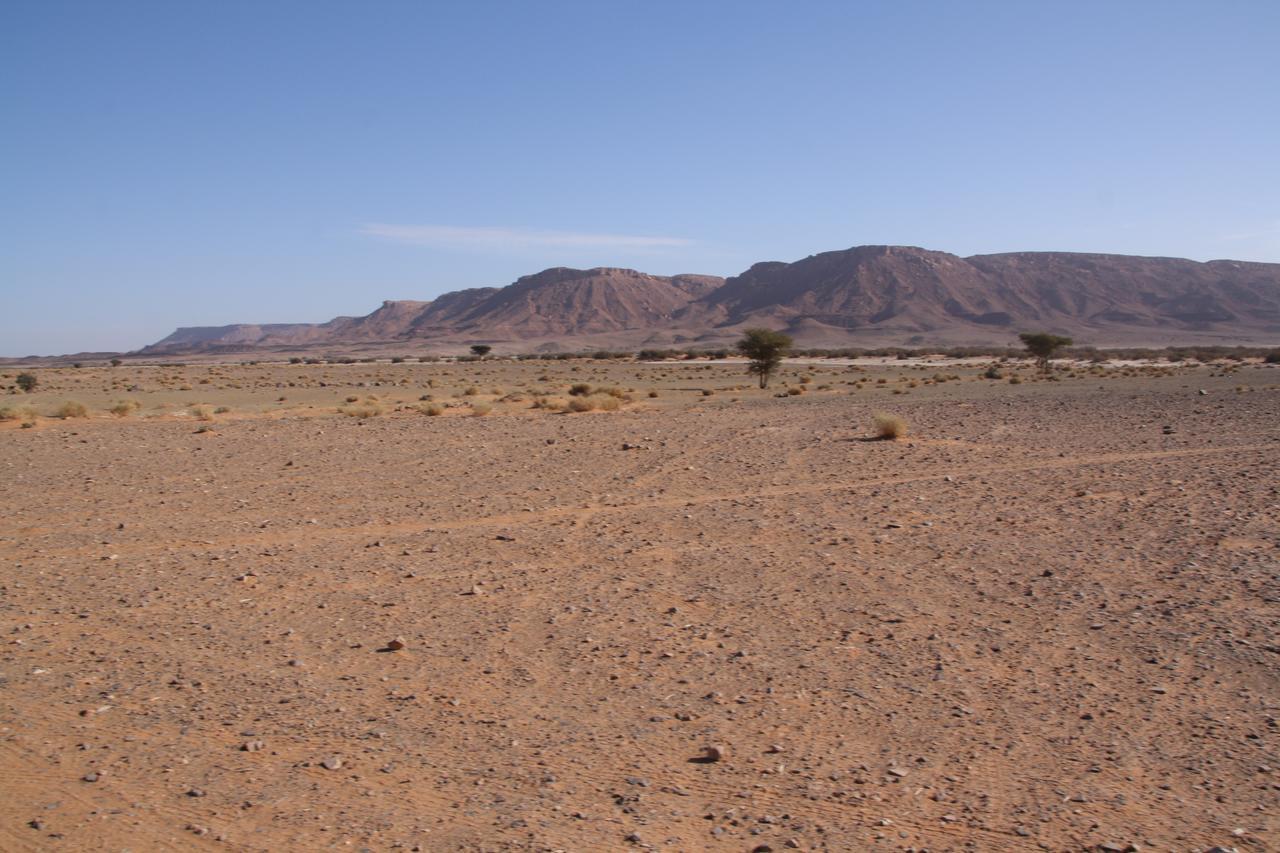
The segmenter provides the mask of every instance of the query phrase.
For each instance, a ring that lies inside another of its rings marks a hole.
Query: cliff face
[[[716,325],[766,325],[808,329],[816,324],[851,330],[1008,339],[1012,329],[1047,328],[1088,336],[1096,331],[1117,339],[1146,333],[1209,332],[1280,336],[1280,265],[1222,261],[1203,263],[1180,259],[1063,253],[1017,253],[962,257],[913,247],[866,246],[816,255],[793,263],[758,263],[687,310],[688,319]]]
[[[792,263],[762,262],[729,279],[698,275],[656,276],[624,268],[548,269],[501,288],[480,288],[447,293],[430,302],[391,301],[365,317],[341,317],[322,324],[255,324],[180,329],[143,352],[174,353],[215,349],[322,345],[363,342],[490,340],[512,343],[553,341],[571,348],[576,338],[627,346],[648,341],[723,340],[749,324],[788,329],[802,342],[817,346],[900,343],[1009,343],[1017,330],[1044,329],[1071,334],[1089,343],[1280,342],[1280,264],[1048,252],[960,256],[913,247],[863,246],[815,255]]]
[[[724,280],[707,276],[660,277],[628,269],[598,268],[587,270],[553,268],[520,279],[499,291],[457,320],[455,330],[487,337],[540,337],[549,335],[569,337],[635,329],[649,329],[669,323],[676,312],[694,299],[715,289]]]

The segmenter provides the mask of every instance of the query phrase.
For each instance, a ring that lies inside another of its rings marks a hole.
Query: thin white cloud
[[[513,251],[541,248],[607,248],[641,250],[691,246],[692,240],[674,237],[587,233],[500,227],[472,227],[437,225],[403,225],[371,223],[361,227],[360,232],[365,235],[401,243],[448,248],[494,251]]]
[[[1250,231],[1227,234],[1222,237],[1223,240],[1232,241],[1236,241],[1261,239],[1273,239],[1280,235],[1280,219],[1263,224],[1260,228]]]

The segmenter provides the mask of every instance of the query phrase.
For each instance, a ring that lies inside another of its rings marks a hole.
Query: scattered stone
[[[715,763],[724,759],[725,755],[725,751],[723,747],[715,745],[704,746],[702,755],[689,759],[690,763]]]
[[[405,648],[407,644],[403,638],[399,637],[396,637],[387,642],[386,647],[388,650],[397,651]]]
[[[322,767],[328,770],[339,770],[343,765],[343,761],[340,757],[335,755],[324,759],[321,763]]]
[[[263,741],[259,740],[250,740],[242,744],[240,748],[241,751],[250,752],[254,752],[261,751],[264,747]]]
[[[83,781],[92,783],[96,782],[100,779],[102,774],[95,772],[90,772],[81,777]]]

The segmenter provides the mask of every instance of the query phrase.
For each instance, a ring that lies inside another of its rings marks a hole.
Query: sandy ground
[[[517,365],[248,366],[41,371],[37,393],[0,396],[0,404],[46,410],[71,397],[89,406],[90,418],[23,417],[0,423],[0,613],[0,847],[4,850],[975,850],[1280,850],[1280,368],[1079,371],[1057,382],[981,380],[977,367],[934,381],[934,368],[790,367],[766,393],[748,387],[738,367],[529,362]],[[572,380],[634,388],[621,412],[562,415],[528,407],[533,393],[564,393]],[[875,409],[905,416],[912,430],[904,441],[866,441]],[[379,394],[386,414],[361,420],[334,413],[348,395]],[[427,394],[450,406],[441,418],[411,411]],[[126,396],[141,408],[119,419],[101,410]],[[489,417],[465,417],[475,399],[498,401]],[[231,410],[200,421],[191,404]]]

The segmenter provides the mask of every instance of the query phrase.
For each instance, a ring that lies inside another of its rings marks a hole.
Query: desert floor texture
[[[1057,850],[1280,850],[1280,367],[1076,367],[1040,382],[1026,365],[984,380],[981,365],[787,365],[768,392],[751,388],[739,365],[577,363],[163,366],[41,370],[35,394],[0,394],[0,406],[32,406],[0,424],[0,850],[32,850]],[[619,410],[562,414],[530,406],[540,393],[566,399],[571,382],[618,386]],[[911,432],[899,441],[868,441],[873,410],[905,417]],[[347,397],[378,397],[371,417],[339,415]],[[71,398],[87,405],[88,417],[43,417]],[[420,414],[423,396],[442,403],[442,416]]]

